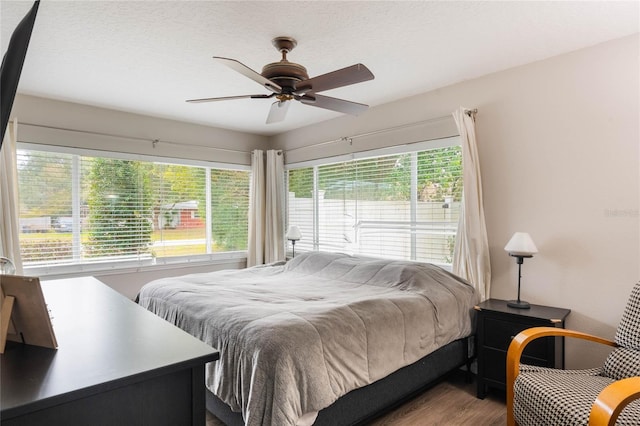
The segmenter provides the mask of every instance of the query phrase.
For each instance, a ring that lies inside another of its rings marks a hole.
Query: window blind
[[[102,157],[57,152],[48,150],[18,149],[18,177],[20,204],[20,245],[25,266],[48,264],[90,263],[118,260],[136,260],[190,256],[226,251],[246,250],[249,185],[249,172],[178,164],[166,164],[149,161]]]
[[[301,250],[343,251],[372,256],[425,261],[450,266],[455,241],[462,191],[462,178],[461,147],[456,145],[427,150],[372,157],[288,170],[288,222],[301,228],[304,238],[295,244]]]

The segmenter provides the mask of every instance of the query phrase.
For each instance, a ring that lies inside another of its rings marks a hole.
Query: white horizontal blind
[[[152,256],[152,245],[153,209],[151,176],[146,176],[145,171],[150,172],[150,166],[138,161],[95,157],[80,157],[79,179],[82,184],[80,196],[80,218],[81,230],[84,234],[82,244],[82,257],[86,259],[123,258],[136,258]]]
[[[152,254],[157,257],[186,256],[206,253],[206,169],[202,167],[160,164],[155,164],[150,168],[152,185],[153,224],[152,243]]]
[[[417,237],[415,259],[440,264],[451,265],[453,260],[453,253],[459,219],[462,198],[463,178],[462,150],[460,146],[455,146],[419,152],[417,155],[417,186],[416,219],[414,232]]]
[[[137,260],[191,256],[222,251],[246,250],[249,172],[178,164],[163,164],[149,161],[87,156],[70,153],[56,153],[49,148],[45,151],[30,149],[18,149],[18,169],[20,205],[21,250],[25,266],[92,263],[119,260]]]
[[[289,170],[286,175],[289,194],[287,205],[287,218],[288,226],[296,225],[300,229],[302,236],[301,240],[296,242],[296,247],[302,251],[308,251],[316,249],[315,241],[317,241],[315,234],[316,217],[314,213],[314,204],[316,200],[314,185],[314,167],[306,167],[302,168]]]
[[[73,196],[72,175],[74,159],[72,155],[19,150],[17,152],[18,178],[20,209],[19,218],[21,256],[25,265],[36,262],[52,261],[71,262],[74,256],[73,241],[71,232],[73,224]]]
[[[327,251],[341,251],[380,257],[417,260],[446,265],[451,265],[462,192],[462,170],[460,145],[440,148],[367,158],[289,170],[288,175],[289,194],[288,207],[288,222],[300,226],[306,236],[295,245],[301,249],[317,249]]]
[[[245,171],[211,169],[211,202],[210,206],[212,219],[213,252],[247,250],[248,230],[249,191],[250,185],[250,173]]]

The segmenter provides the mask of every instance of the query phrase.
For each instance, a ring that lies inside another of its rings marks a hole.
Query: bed
[[[228,424],[266,425],[354,424],[426,385],[469,359],[467,338],[473,333],[473,307],[478,301],[478,294],[467,282],[431,264],[374,259],[333,253],[307,252],[287,262],[238,270],[229,270],[156,280],[144,286],[137,299],[141,305],[219,350],[221,360],[206,365],[207,407]]]

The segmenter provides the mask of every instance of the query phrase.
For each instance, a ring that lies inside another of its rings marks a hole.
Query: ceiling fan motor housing
[[[282,87],[282,94],[292,94],[295,90],[295,84],[300,81],[309,79],[307,71],[305,67],[299,64],[287,61],[286,55],[297,45],[297,41],[290,37],[277,37],[272,40],[272,44],[282,53],[282,60],[278,62],[268,64],[263,67],[261,75],[266,78]]]
[[[309,79],[306,68],[301,65],[284,60],[279,62],[265,65],[262,70],[262,76],[268,79],[282,87],[284,93],[292,93],[295,89],[295,83],[300,81]]]

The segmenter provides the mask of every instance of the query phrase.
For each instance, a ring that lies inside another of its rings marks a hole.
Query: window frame
[[[205,264],[226,263],[246,259],[248,250],[237,250],[202,254],[165,257],[153,257],[141,259],[114,259],[77,263],[30,265],[23,265],[24,274],[51,278],[81,276],[96,272],[102,275],[117,274],[155,270],[193,267]],[[247,165],[187,159],[162,157],[144,154],[137,154],[54,145],[18,141],[16,150],[34,150],[44,152],[79,156],[98,157],[184,166],[201,167],[205,168],[209,178],[211,169],[217,169],[248,172],[250,177],[251,171],[251,166]],[[208,252],[211,245],[211,229],[206,228],[206,243]],[[79,185],[79,180],[77,176],[72,176],[72,185]],[[211,209],[207,207],[207,220],[211,215]],[[206,179],[206,186],[210,187],[210,179]]]
[[[288,172],[291,170],[307,168],[313,168],[313,222],[312,227],[313,231],[312,240],[312,246],[314,251],[318,251],[320,246],[319,235],[318,172],[318,168],[322,166],[357,160],[363,160],[380,157],[401,154],[417,153],[423,151],[456,146],[462,146],[462,141],[459,135],[455,135],[431,140],[415,142],[377,149],[360,151],[347,154],[286,164],[285,166],[286,190],[288,194]],[[414,191],[414,176],[412,176],[411,187],[412,185],[411,210],[412,219],[416,212],[414,209],[416,201]],[[289,197],[286,196],[285,215],[286,228],[290,227],[289,210]],[[415,245],[416,235],[412,232],[411,239],[411,248],[412,258],[415,257]],[[448,264],[443,263],[438,265],[450,271],[453,268]],[[287,257],[292,254],[291,246],[287,243]]]

